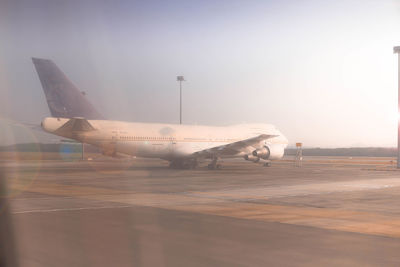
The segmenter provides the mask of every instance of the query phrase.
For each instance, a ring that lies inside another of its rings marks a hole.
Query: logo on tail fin
[[[37,72],[52,116],[55,117],[67,118],[82,117],[91,120],[100,120],[104,118],[91,104],[72,82],[68,79],[64,73],[59,69],[55,63],[50,60],[46,59],[32,58],[32,60]]]

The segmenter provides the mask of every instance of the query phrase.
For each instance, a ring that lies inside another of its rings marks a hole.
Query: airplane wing
[[[36,124],[20,122],[15,121],[7,119],[2,119],[4,118],[0,119],[0,129],[3,125],[8,126],[15,127],[19,127],[36,131],[43,132],[43,130],[40,125]]]
[[[26,123],[19,123],[15,126],[20,126],[24,127],[37,131],[43,132],[43,131],[42,127],[38,124]]]
[[[215,156],[224,156],[235,155],[241,152],[245,148],[259,144],[260,142],[277,136],[278,135],[271,135],[261,134],[261,135],[247,139],[227,144],[210,148],[196,152],[191,155],[191,157],[195,157],[199,158],[200,157],[207,158]]]

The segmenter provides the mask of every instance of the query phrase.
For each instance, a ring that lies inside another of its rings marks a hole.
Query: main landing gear
[[[263,165],[265,167],[271,167],[271,162],[270,161],[266,161]]]
[[[197,159],[188,159],[184,160],[180,159],[176,159],[171,161],[170,162],[169,167],[173,169],[195,169],[198,165],[198,163]],[[208,165],[208,169],[212,170],[217,169],[221,169],[222,167],[222,165],[218,163],[219,158],[217,157],[213,157],[211,162]]]
[[[174,161],[170,161],[169,167],[173,169],[195,169],[198,165],[198,164],[197,160],[185,160],[187,161],[181,160],[172,160]]]
[[[209,165],[208,163],[208,169],[212,170],[215,169],[221,169],[222,167],[222,165],[217,163],[218,162],[218,158],[216,157],[214,158],[213,159]]]

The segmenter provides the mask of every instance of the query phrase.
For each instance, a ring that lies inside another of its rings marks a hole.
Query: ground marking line
[[[54,209],[38,210],[34,210],[22,211],[12,212],[12,214],[16,214],[33,213],[43,213],[50,212],[69,211],[90,210],[106,209],[117,208],[124,208],[133,207],[133,205],[125,205],[123,206],[109,206],[93,207],[89,207],[71,208],[66,208]]]

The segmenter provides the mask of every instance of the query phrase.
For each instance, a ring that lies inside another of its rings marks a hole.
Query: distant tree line
[[[41,143],[27,143],[19,144],[4,146],[0,146],[0,152],[9,152],[13,151],[18,152],[60,152],[77,153],[81,153],[82,147],[80,143],[72,143],[64,142],[62,143],[45,144]],[[85,152],[99,152],[99,149],[90,145],[85,145]]]
[[[372,147],[353,147],[351,148],[303,148],[302,154],[305,156],[341,156],[358,157],[356,156],[365,157],[397,157],[397,148]],[[297,148],[289,148],[285,150],[285,155],[296,155]]]
[[[397,156],[397,148],[371,147],[355,147],[351,148],[303,148],[303,156],[344,156],[355,157],[359,156],[366,157],[393,157]],[[18,144],[6,146],[0,146],[0,152],[14,151],[23,152],[58,152],[62,151],[72,153],[81,153],[81,143],[73,143],[63,142],[61,143],[46,144],[38,143],[30,143]],[[89,145],[85,145],[85,151],[90,152],[99,152],[100,150],[93,146]],[[296,148],[288,148],[284,151],[286,155],[296,155]]]

